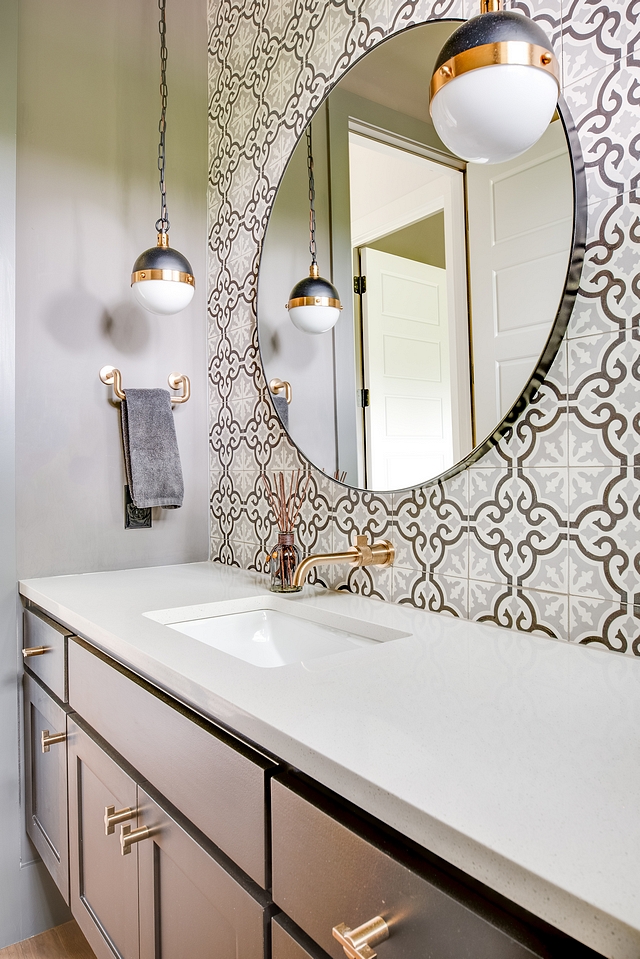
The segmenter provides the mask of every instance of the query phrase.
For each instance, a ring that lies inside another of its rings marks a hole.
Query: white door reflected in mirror
[[[305,270],[308,257],[308,192],[305,137],[296,147],[279,188],[264,241],[258,287],[258,328],[261,356],[267,382],[276,377],[290,381],[294,397],[288,408],[288,434],[315,466],[352,486],[380,491],[413,487],[454,469],[487,437],[492,436],[529,383],[556,323],[571,259],[574,221],[574,173],[563,123],[557,118],[534,147],[512,161],[492,166],[468,165],[448,152],[437,136],[429,115],[427,90],[435,57],[456,23],[434,22],[400,33],[372,50],[343,77],[312,119],[319,260],[331,264],[330,280],[342,293],[343,310],[333,331],[312,338],[294,329],[283,307],[288,291]]]

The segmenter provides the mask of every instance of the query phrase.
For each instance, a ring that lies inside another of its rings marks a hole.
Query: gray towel
[[[276,410],[285,429],[288,430],[289,424],[289,407],[284,395],[278,394],[272,394],[272,399]]]
[[[169,391],[161,389],[126,389],[126,399],[121,402],[122,433],[126,474],[132,501],[137,508],[160,506],[166,508],[178,508],[183,504],[184,487]]]

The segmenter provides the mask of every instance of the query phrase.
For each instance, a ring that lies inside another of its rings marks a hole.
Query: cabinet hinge
[[[368,388],[359,390],[359,405],[363,408],[370,407],[370,393]]]
[[[359,294],[364,294],[366,291],[366,276],[354,276],[354,293]]]

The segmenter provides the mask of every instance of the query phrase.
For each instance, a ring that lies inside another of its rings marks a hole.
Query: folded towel
[[[126,474],[132,501],[137,508],[160,506],[166,508],[178,508],[183,504],[184,487],[170,396],[166,389],[126,389],[126,399],[121,402],[122,433]]]
[[[276,410],[285,429],[288,430],[289,422],[289,407],[284,395],[278,394],[272,394],[272,399]]]

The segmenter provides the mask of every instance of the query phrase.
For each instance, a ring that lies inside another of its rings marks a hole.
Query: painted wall
[[[322,569],[327,585],[364,592],[389,601],[415,604],[440,612],[636,654],[640,653],[638,570],[640,566],[640,487],[636,461],[640,435],[640,403],[637,325],[640,284],[637,200],[637,92],[640,74],[635,0],[595,5],[588,0],[516,0],[511,5],[539,21],[551,36],[561,64],[563,92],[576,122],[586,163],[589,210],[587,250],[580,292],[564,343],[536,401],[494,451],[449,482],[390,495],[353,492],[313,471],[312,491],[298,532],[305,550],[343,549],[356,531],[393,538],[398,553],[391,570]],[[255,330],[255,289],[261,243],[280,176],[295,142],[325,94],[355,60],[387,35],[426,19],[466,18],[478,12],[476,0],[365,0],[352,7],[335,0],[299,8],[285,0],[265,0],[257,16],[255,4],[210,5],[210,308],[211,546],[213,559],[259,570],[275,532],[262,492],[260,472],[307,466],[282,432],[269,401],[258,358]]]
[[[158,13],[156,0],[91,0],[22,0],[20,7],[17,213],[17,337],[16,341],[18,574],[22,577],[201,560],[207,556],[206,287],[206,8],[204,0],[167,4],[169,98],[167,136],[167,185],[172,244],[189,258],[196,276],[196,293],[189,308],[175,317],[157,317],[134,305],[130,289],[131,266],[139,253],[156,242],[154,224],[159,215],[157,156],[159,99],[159,58]],[[123,471],[118,409],[97,373],[106,363],[120,368],[125,387],[165,387],[169,373],[176,370],[192,377],[192,400],[174,411],[185,484],[185,502],[179,511],[154,510],[153,530],[125,531],[123,517]]]
[[[20,800],[17,689],[17,654],[16,631],[17,615],[15,529],[15,365],[14,350],[15,328],[15,230],[18,0],[5,0],[0,6],[0,528],[2,532],[2,549],[0,559],[0,818],[3,836],[0,840],[0,947],[34,933],[67,917],[66,909],[42,864],[34,861],[30,852],[22,854],[23,827]]]
[[[167,178],[173,242],[191,259],[199,285],[192,306],[177,319],[148,317],[132,306],[128,278],[135,256],[156,241],[153,226],[158,214],[157,184],[158,62],[157,6],[154,0],[116,0],[108,4],[78,0],[4,0],[0,5],[0,440],[0,779],[0,947],[33,935],[70,917],[62,900],[24,833],[19,760],[20,608],[15,590],[17,577],[204,559],[207,554],[206,287],[206,9],[204,0],[185,0],[168,10],[170,104]],[[175,414],[185,480],[185,507],[160,515],[152,531],[123,531],[121,452],[117,408],[109,403],[109,391],[98,381],[98,370],[108,362],[121,368],[125,386],[165,386],[167,373],[179,369],[192,377],[193,399]]]

